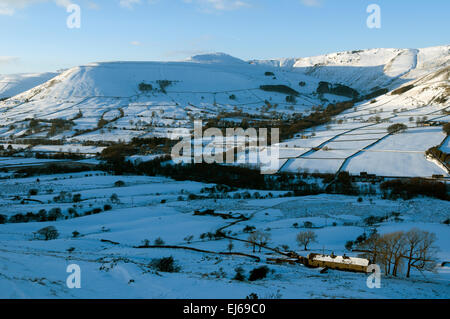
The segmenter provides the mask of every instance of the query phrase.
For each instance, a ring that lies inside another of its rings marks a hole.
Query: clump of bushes
[[[115,187],[123,187],[125,186],[125,182],[120,180],[118,182],[117,180],[114,184]]]
[[[292,104],[296,103],[296,97],[292,95],[290,95],[286,97],[286,102],[289,103],[294,103]]]
[[[402,133],[408,129],[408,128],[405,124],[399,123],[391,125],[387,128],[387,132],[390,134]]]
[[[61,208],[57,207],[50,209],[50,210],[47,215],[47,220],[50,221],[55,221],[62,218],[63,216],[61,212]]]
[[[245,281],[244,270],[242,267],[237,267],[235,270],[236,273],[233,279],[239,281]]]
[[[165,94],[167,93],[166,88],[170,86],[173,82],[169,80],[158,80],[157,82],[160,88],[161,92],[163,92]]]
[[[74,194],[72,198],[72,201],[75,203],[77,203],[81,201],[81,194]]]
[[[226,277],[226,273],[222,267],[220,267],[218,271],[213,271],[210,275],[214,276],[219,279],[220,278],[224,278]]]
[[[86,212],[85,213],[86,217],[87,216],[98,214],[102,212],[102,209],[100,208],[95,208]]]
[[[79,217],[79,215],[76,210],[75,208],[71,207],[67,210],[67,211],[70,217],[74,218]]]
[[[266,278],[267,275],[269,271],[269,269],[267,266],[264,266],[256,268],[250,271],[249,281],[253,281],[260,280]]]
[[[367,235],[368,234],[364,233],[360,235],[353,241],[347,241],[345,245],[345,248],[350,251],[352,250],[354,245],[359,245],[366,241],[367,239]]]
[[[364,221],[365,225],[369,226],[373,226],[373,225],[381,223],[387,220],[388,218],[388,216],[373,216],[373,215],[364,219]]]
[[[116,204],[120,203],[120,200],[117,194],[115,193],[113,193],[110,198],[110,200],[111,202]]]
[[[153,90],[153,86],[151,84],[147,84],[143,82],[142,81],[139,85],[139,90],[142,92],[146,92],[151,91]]]
[[[41,238],[47,241],[49,240],[53,240],[58,238],[59,234],[57,230],[54,226],[49,226],[41,229],[36,232],[37,237]]]
[[[174,259],[171,255],[170,257],[167,257],[154,259],[150,262],[149,266],[161,272],[166,272],[170,273],[179,272],[182,268],[176,264]]]
[[[350,240],[351,241],[347,241],[345,245],[345,249],[349,250],[350,252],[353,248],[354,242]]]
[[[155,239],[154,244],[156,246],[161,246],[165,245],[165,244],[164,240],[160,237],[159,237]]]
[[[59,195],[54,197],[53,200],[56,203],[68,203],[72,201],[73,201],[72,196],[73,195],[65,191],[61,191]]]
[[[304,227],[307,228],[312,228],[313,227],[313,223],[309,221],[305,221],[304,223]]]
[[[243,232],[248,233],[250,233],[256,230],[257,229],[253,226],[247,225],[243,230]]]

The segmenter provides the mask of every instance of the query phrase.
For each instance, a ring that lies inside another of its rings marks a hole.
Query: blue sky
[[[285,57],[299,57],[323,54],[338,51],[381,47],[414,48],[450,44],[450,1],[441,0],[416,1],[412,0],[236,0],[0,0],[0,74],[51,71],[96,61],[139,60],[180,60],[195,54],[207,52],[224,52],[243,59],[261,59]],[[81,6],[81,29],[67,29],[66,21],[69,15],[65,6],[71,2]],[[381,29],[369,29],[365,23],[369,15],[366,11],[367,6],[373,3],[380,5],[382,22]]]

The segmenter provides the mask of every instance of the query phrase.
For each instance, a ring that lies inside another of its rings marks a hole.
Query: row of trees
[[[34,118],[29,120],[29,128],[27,131],[26,135],[30,135],[34,133],[40,133],[44,127],[42,127],[41,122],[46,124],[45,129],[48,128],[48,133],[47,136],[50,137],[63,132],[69,130],[74,126],[74,122],[71,120],[60,119],[58,118],[49,120],[43,119],[38,119]],[[49,129],[47,125],[50,125]]]
[[[386,181],[381,184],[380,188],[386,198],[390,198],[394,199],[396,198],[411,199],[416,196],[420,195],[437,198],[444,200],[448,200],[449,196],[447,190],[447,185],[443,182],[428,180],[420,178],[412,178],[410,179],[398,179]]]
[[[436,267],[436,254],[438,249],[435,245],[437,239],[435,234],[415,228],[407,232],[399,231],[381,235],[374,233],[357,246],[357,250],[363,251],[365,256],[373,263],[383,265],[385,274],[396,276],[401,272],[404,266],[406,266],[406,277],[410,277],[411,269],[416,269],[420,271],[428,270],[431,271]]]

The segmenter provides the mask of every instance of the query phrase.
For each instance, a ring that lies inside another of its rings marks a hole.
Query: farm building
[[[315,253],[311,253],[306,257],[300,256],[293,252],[286,254],[287,258],[269,258],[266,260],[270,263],[279,264],[285,263],[292,264],[297,264],[299,263],[311,268],[324,268],[337,270],[342,271],[359,272],[366,273],[367,269],[370,264],[369,260],[362,258],[351,257],[343,256],[335,256],[334,254],[328,255],[324,255]]]
[[[310,267],[321,267],[338,270],[345,271],[362,272],[366,273],[369,265],[369,260],[361,258],[343,256],[325,255],[312,253],[307,256],[307,261],[306,265]]]

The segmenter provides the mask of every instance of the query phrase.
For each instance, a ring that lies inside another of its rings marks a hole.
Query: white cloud
[[[17,9],[21,9],[29,5],[34,3],[41,2],[40,0],[0,0],[0,14],[3,15],[13,15]]]
[[[249,0],[178,0],[195,5],[206,12],[217,11],[227,11],[234,10],[250,6]],[[37,3],[52,2],[62,7],[66,7],[73,3],[72,0],[0,0],[0,15],[13,15],[16,11]],[[135,5],[139,5],[145,3],[154,4],[159,2],[162,0],[119,0],[119,5],[124,8],[129,9],[133,9]],[[99,8],[98,4],[90,0],[87,4],[90,9],[97,9]],[[320,0],[301,0],[304,2],[312,3]]]
[[[14,10],[12,8],[5,6],[4,7],[1,3],[0,6],[0,15],[12,15],[14,14]]]
[[[134,4],[140,4],[141,2],[141,0],[120,0],[119,5],[120,3],[120,6],[128,9],[132,9]]]
[[[321,0],[301,0],[301,3],[306,6],[311,7],[316,7],[321,6]]]
[[[134,41],[130,42],[131,45],[136,46],[140,46],[141,44],[141,42],[137,41]]]
[[[22,9],[30,5],[38,3],[47,2],[49,1],[47,0],[0,0],[0,15],[13,15],[16,11],[17,10]],[[51,0],[59,6],[66,7],[72,3],[70,0]]]
[[[120,0],[119,3],[120,6],[124,8],[131,9],[135,8],[134,7],[134,5],[138,5],[143,3],[143,1],[141,0]],[[159,0],[147,0],[146,2],[150,4],[155,4],[159,2]]]
[[[0,56],[0,64],[6,64],[15,63],[19,61],[19,58],[18,57],[4,56]]]
[[[199,6],[208,11],[214,10],[217,11],[226,11],[239,9],[245,7],[249,7],[250,5],[248,1],[238,0],[182,0],[186,3],[191,3],[199,5]]]
[[[72,1],[68,0],[54,0],[54,2],[58,5],[62,7],[67,7],[72,4]]]
[[[96,2],[90,1],[89,0],[88,4],[87,4],[89,9],[94,10],[99,10],[100,8],[100,7]]]

